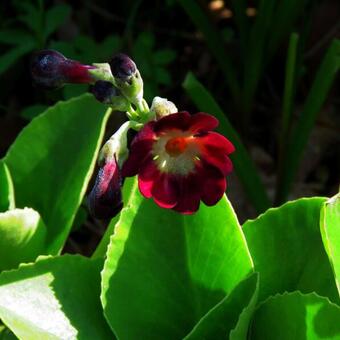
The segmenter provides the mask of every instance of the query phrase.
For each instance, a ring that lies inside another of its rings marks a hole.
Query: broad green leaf
[[[213,97],[195,77],[192,73],[188,73],[183,83],[184,88],[199,109],[200,110],[211,114],[218,118],[220,123],[217,129],[220,133],[224,134],[234,145],[236,150],[230,157],[232,160],[235,167],[235,170],[249,198],[258,212],[262,212],[270,207],[270,202],[260,178],[257,170],[248,152],[240,139],[239,135],[229,121],[227,117]]]
[[[5,325],[1,324],[1,319],[0,322],[0,340],[16,340],[17,338]]]
[[[16,196],[17,207],[30,206],[39,212],[47,227],[48,231],[47,239],[49,251],[53,254],[59,253],[70,230],[75,215],[84,195],[95,164],[97,154],[102,140],[106,122],[110,112],[101,104],[96,101],[89,95],[85,95],[66,102],[61,102],[34,119],[19,135],[5,157],[5,161],[12,175]]]
[[[113,336],[103,316],[102,308],[100,304],[100,273],[102,261],[95,261],[79,256],[64,255],[59,257],[49,257],[39,258],[35,264],[23,265],[17,270],[4,272],[0,275],[0,317],[16,336],[24,340],[48,339],[113,339]]]
[[[287,340],[297,340],[336,339],[340,339],[340,307],[330,302],[327,298],[321,297],[314,293],[306,294],[301,294],[301,292],[293,292],[271,297],[262,304],[257,310],[252,321],[252,325],[249,338],[251,340],[270,340],[274,339]]]
[[[243,227],[249,249],[253,259],[255,270],[259,272],[261,277],[260,284],[259,300],[263,300],[271,295],[288,291],[300,290],[304,293],[315,292],[320,295],[329,297],[333,302],[339,302],[333,275],[330,264],[323,246],[319,227],[320,213],[324,198],[303,198],[286,204],[278,208],[270,209],[255,220],[247,221]]]
[[[225,339],[230,338],[230,333],[236,325],[241,314],[244,309],[251,305],[252,312],[253,311],[257,300],[258,282],[258,274],[255,273],[237,285],[232,292],[228,295],[205,315],[201,319],[195,326],[191,332],[184,338],[185,340],[218,339]],[[244,324],[244,330],[240,334],[240,327],[239,327],[237,336],[234,331],[233,339],[246,339],[250,318],[250,314],[247,321]]]
[[[14,192],[12,179],[9,171],[8,168],[4,162],[4,161],[0,160],[0,212],[3,212],[10,209],[14,209],[15,205]]]
[[[243,235],[231,205],[225,196],[215,207],[207,207],[202,204],[198,212],[190,216],[185,216],[173,211],[159,208],[153,201],[144,199],[139,192],[135,182],[130,198],[122,211],[107,251],[107,257],[102,274],[102,299],[105,315],[117,337],[121,339],[153,338],[158,339],[178,339],[188,334],[201,317],[233,290],[239,282],[252,272],[252,264]]]
[[[335,275],[336,283],[339,294],[340,294],[340,196],[338,193],[337,195],[325,202],[322,208],[321,213],[320,224],[322,237],[324,245],[333,269]]]
[[[46,227],[39,214],[35,210],[28,208],[23,209],[14,209],[0,214],[0,271],[16,268],[20,263],[33,261],[40,255],[44,253],[46,246]]]

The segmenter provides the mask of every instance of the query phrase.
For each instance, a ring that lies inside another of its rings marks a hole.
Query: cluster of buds
[[[31,71],[34,83],[48,89],[58,88],[66,83],[87,83],[91,85],[90,91],[98,101],[110,106],[114,110],[126,112],[128,121],[123,124],[102,147],[98,161],[100,167],[95,184],[88,197],[90,212],[97,218],[110,218],[119,213],[123,206],[121,189],[125,177],[138,176],[138,183],[140,191],[144,197],[153,199],[156,204],[163,208],[172,209],[183,214],[192,214],[198,210],[201,201],[208,205],[215,205],[223,195],[226,189],[226,176],[233,168],[228,155],[234,151],[232,143],[225,137],[213,131],[218,125],[217,118],[202,112],[191,115],[184,111],[179,112],[174,103],[163,98],[155,97],[150,108],[143,97],[143,81],[135,62],[125,54],[117,54],[108,63],[100,64],[84,65],[77,61],[68,59],[58,52],[46,49],[35,54],[32,60]],[[138,132],[129,145],[127,135],[130,128]]]

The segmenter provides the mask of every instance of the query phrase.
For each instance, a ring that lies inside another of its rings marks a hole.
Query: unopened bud
[[[115,81],[116,85],[125,97],[133,104],[138,105],[142,102],[143,96],[143,81],[139,72],[135,64],[131,58],[124,54],[121,53],[114,56],[109,63],[111,68],[111,71]]]
[[[165,98],[157,97],[155,97],[152,102],[151,106],[150,111],[154,112],[157,120],[161,118],[170,114],[176,113],[179,111],[178,110],[174,103],[170,101]]]
[[[35,84],[46,89],[53,89],[61,87],[66,83],[91,83],[95,80],[88,71],[95,68],[94,66],[80,64],[80,62],[68,59],[59,52],[52,50],[43,50],[35,53],[32,58],[31,63],[31,74]]]
[[[88,197],[88,204],[90,212],[93,216],[100,219],[111,218],[115,216],[119,213],[123,206],[121,189],[122,185],[122,178],[120,169],[117,163],[115,158],[114,158],[104,164],[100,169],[97,176],[95,184],[91,192]]]
[[[128,101],[125,97],[121,96],[119,90],[116,89],[111,82],[107,81],[99,80],[90,88],[90,92],[94,95],[97,100],[105,104],[111,105],[111,107],[115,110],[124,112],[128,110],[130,105]]]

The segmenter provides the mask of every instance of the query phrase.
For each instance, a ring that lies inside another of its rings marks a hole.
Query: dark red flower
[[[157,121],[148,122],[132,141],[129,157],[123,166],[122,173],[124,177],[138,175],[138,182],[141,193],[147,198],[153,198],[158,205],[164,208],[170,208],[184,214],[190,214],[197,211],[201,200],[208,206],[215,205],[222,197],[226,189],[226,175],[232,171],[232,164],[228,155],[234,151],[234,147],[230,141],[220,134],[210,131],[218,127],[218,120],[212,116],[205,113],[199,113],[191,115],[187,112],[180,112],[163,117]]]
[[[91,192],[88,197],[88,204],[90,212],[93,216],[100,219],[111,218],[118,214],[123,207],[122,198],[121,188],[122,184],[122,179],[121,172],[115,158],[111,160],[106,162],[103,167],[101,167],[98,173],[95,184]]]

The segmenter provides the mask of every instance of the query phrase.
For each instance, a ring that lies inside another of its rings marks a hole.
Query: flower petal
[[[196,133],[209,131],[214,129],[218,126],[219,122],[215,117],[208,114],[201,112],[197,112],[199,113],[193,114],[190,118],[189,129],[192,133]]]
[[[192,214],[196,212],[199,208],[200,202],[200,186],[198,183],[198,179],[195,173],[186,177],[181,178],[179,181],[179,188],[178,203],[173,209],[183,214]]]
[[[209,206],[215,205],[222,197],[225,192],[226,188],[226,180],[224,175],[214,167],[209,167],[208,165],[204,167],[204,176],[205,176],[201,198],[204,203]]]
[[[171,114],[164,117],[158,121],[156,121],[154,126],[154,130],[157,134],[165,131],[170,130],[176,129],[184,131],[188,129],[190,118],[191,117],[189,113],[185,111],[184,111],[176,113],[172,114]]]
[[[152,195],[156,204],[163,208],[173,208],[177,203],[178,192],[176,184],[176,180],[174,180],[173,176],[170,176],[164,173],[163,172],[154,182],[154,184],[151,190]]]
[[[130,177],[136,175],[139,171],[140,167],[147,157],[150,156],[153,144],[152,140],[147,139],[145,140],[141,140],[131,146],[131,148],[128,159],[125,161],[122,167],[122,176],[125,177]]]
[[[215,167],[221,171],[224,175],[226,175],[232,171],[233,167],[233,165],[229,157],[224,153],[217,149],[213,152],[205,152],[200,155],[201,160],[202,160],[208,164]]]
[[[206,133],[196,137],[196,142],[203,148],[203,152],[214,153],[216,149],[218,149],[226,153],[227,154],[229,154],[235,151],[235,148],[233,144],[226,138],[220,134],[215,132],[210,132]]]
[[[138,176],[138,183],[139,189],[143,196],[147,198],[151,198],[152,196],[152,188],[156,179],[160,177],[160,173],[154,162],[153,162],[151,156],[150,158],[144,161],[140,168]]]

